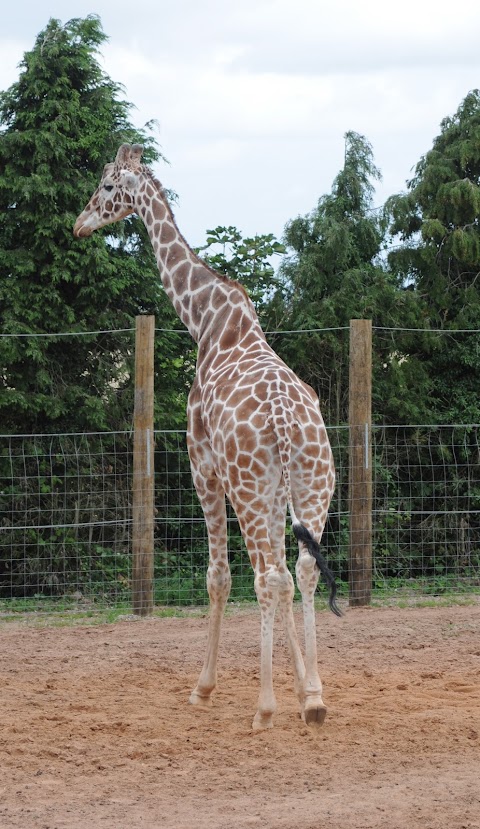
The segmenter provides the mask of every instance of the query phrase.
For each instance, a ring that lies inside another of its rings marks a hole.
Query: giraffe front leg
[[[303,707],[304,699],[305,666],[298,638],[293,612],[293,600],[294,590],[293,579],[288,571],[287,571],[291,581],[291,591],[281,592],[279,603],[279,611],[283,624],[285,632],[293,669],[295,693],[299,701],[301,707]]]
[[[211,557],[207,573],[207,585],[210,601],[210,612],[206,654],[203,666],[198,681],[189,698],[190,703],[202,708],[211,708],[211,696],[217,684],[217,661],[223,615],[230,591],[231,579],[228,563],[225,559],[215,560]]]
[[[207,573],[207,587],[210,600],[210,615],[208,628],[207,651],[198,681],[190,696],[191,704],[203,708],[211,708],[211,697],[217,683],[217,660],[223,614],[230,593],[231,579],[227,551],[227,520],[224,489],[218,479],[214,476],[207,478],[202,474],[194,474],[194,482],[203,510],[207,526],[209,550],[209,561]],[[200,471],[205,473],[205,466]]]
[[[276,701],[273,686],[273,673],[272,669],[273,653],[273,630],[275,613],[279,598],[279,589],[280,581],[277,569],[274,565],[265,573],[255,575],[255,589],[261,612],[261,648],[260,671],[260,690],[257,709],[252,726],[253,730],[261,730],[273,727],[273,719],[276,709]]]

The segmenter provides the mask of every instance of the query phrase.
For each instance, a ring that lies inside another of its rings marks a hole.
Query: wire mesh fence
[[[130,561],[132,442],[129,433],[77,434],[0,436],[0,597],[14,599],[35,597],[39,600],[55,596],[78,595],[103,598],[114,601],[128,593]]]
[[[374,583],[380,587],[395,587],[427,593],[478,590],[480,586],[480,451],[478,425],[443,425],[439,426],[395,426],[374,428],[372,434],[374,443],[373,518]]]
[[[78,434],[0,436],[0,603],[9,608],[28,601],[29,606],[61,605],[70,602],[94,605],[117,605],[130,603],[132,566],[132,435],[128,432]],[[409,597],[480,591],[480,450],[478,425],[380,426],[372,427],[372,548],[374,593]],[[154,597],[157,604],[191,605],[207,603],[205,580],[209,553],[206,530],[190,474],[184,431],[160,431],[155,433],[155,526]],[[337,484],[321,546],[344,597],[348,594],[349,556],[349,427],[328,428],[336,465]],[[253,575],[233,511],[228,511],[229,551],[233,579],[231,600],[254,599]],[[294,568],[297,548],[287,523],[287,559]]]

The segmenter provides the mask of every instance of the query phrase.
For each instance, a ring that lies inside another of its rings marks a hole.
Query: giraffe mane
[[[239,281],[232,279],[226,275],[215,270],[196,253],[192,249],[179,229],[165,188],[148,165],[140,165],[141,171],[159,191],[163,198],[171,219],[184,243],[188,248],[196,259],[213,275],[218,279],[226,284],[239,290],[251,305],[251,300],[244,286]]]

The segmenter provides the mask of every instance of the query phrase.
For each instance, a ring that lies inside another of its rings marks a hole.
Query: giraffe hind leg
[[[276,558],[271,548],[269,530],[271,506],[276,488],[274,480],[270,489],[263,493],[264,510],[258,510],[254,513],[244,508],[239,500],[236,492],[232,491],[229,496],[236,513],[254,572],[254,585],[261,615],[260,656],[260,688],[257,709],[252,726],[253,730],[271,729],[276,708],[276,701],[273,686],[272,664],[273,650],[273,631],[275,614],[285,582],[285,575],[277,565]]]
[[[305,666],[298,638],[293,611],[294,585],[293,578],[287,567],[285,545],[286,503],[285,490],[282,482],[276,494],[270,529],[270,539],[272,550],[279,573],[283,576],[280,589],[278,611],[285,633],[294,675],[294,689],[302,709],[304,699],[304,690]]]
[[[297,584],[302,596],[305,636],[305,674],[303,690],[303,699],[301,703],[301,715],[306,724],[318,726],[322,725],[325,719],[327,711],[322,695],[322,683],[318,672],[315,611],[314,604],[314,597],[319,578],[319,572],[315,561],[300,543],[299,555],[296,566],[296,572]]]

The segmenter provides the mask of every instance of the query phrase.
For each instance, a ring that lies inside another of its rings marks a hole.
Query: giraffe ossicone
[[[307,724],[322,724],[326,713],[318,671],[314,596],[320,572],[328,584],[330,608],[339,616],[334,580],[319,547],[336,479],[331,449],[315,392],[292,372],[267,343],[251,301],[242,285],[213,271],[192,251],[179,231],[162,187],[149,168],[141,163],[142,146],[122,144],[114,163],[106,165],[98,188],[75,223],[74,236],[87,238],[93,231],[135,213],[144,221],[155,253],[164,288],[182,321],[198,344],[197,371],[188,399],[188,448],[193,479],[205,517],[209,542],[207,585],[210,601],[209,627],[205,662],[189,702],[208,708],[217,679],[217,661],[221,623],[231,584],[227,550],[226,496],[234,508],[254,572],[254,585],[261,612],[260,694],[253,729],[271,728],[276,705],[272,679],[273,620],[277,610],[284,623],[301,715]],[[299,545],[295,579],[302,596],[305,634],[305,656],[301,651],[293,615],[294,582],[285,562],[285,527],[287,507]]]

